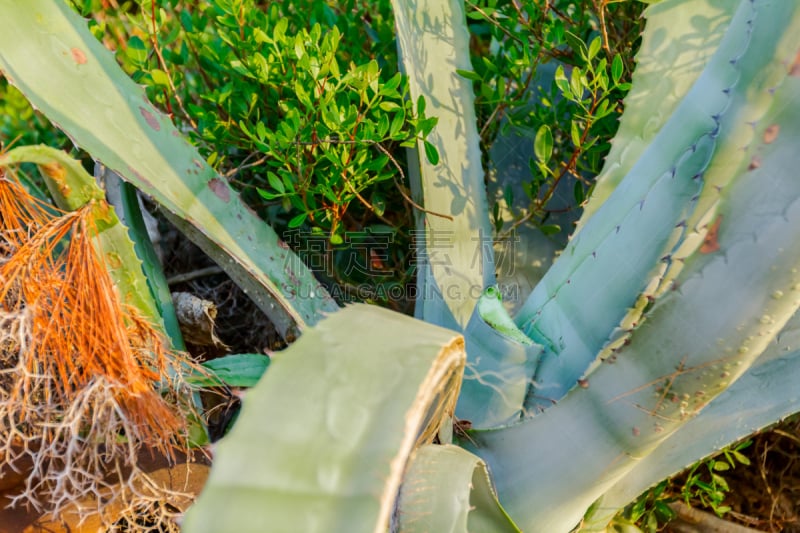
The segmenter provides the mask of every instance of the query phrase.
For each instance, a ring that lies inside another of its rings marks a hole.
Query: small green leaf
[[[587,55],[587,49],[586,45],[581,38],[571,32],[567,31],[564,33],[564,37],[567,43],[574,51],[578,53],[585,58]]]
[[[397,140],[398,137],[403,138],[402,130],[405,120],[405,114],[401,111],[395,114],[391,122],[389,133],[389,136],[393,139]]]
[[[593,39],[589,46],[588,51],[588,55],[590,60],[594,58],[600,50],[602,46],[601,38],[598,36]]]
[[[730,452],[735,458],[738,462],[744,465],[750,465],[750,461],[748,457],[739,452],[739,451],[734,450]]]
[[[163,70],[157,69],[151,69],[150,74],[155,84],[161,86],[165,86],[163,87],[169,86],[169,79],[167,75]]]
[[[714,462],[713,467],[714,471],[726,471],[730,469],[730,465],[725,461],[724,461],[719,460]]]
[[[263,198],[267,200],[273,200],[280,197],[282,195],[275,194],[260,188],[256,188],[259,195]]]
[[[578,205],[582,204],[585,199],[585,193],[583,185],[580,181],[576,181],[574,187],[573,192],[575,200]]]
[[[300,226],[304,223],[307,218],[308,214],[304,212],[299,214],[295,216],[289,221],[288,226],[290,228],[296,228]]]
[[[482,79],[478,74],[473,71],[458,69],[456,69],[457,74],[469,80],[476,81],[481,81]]]
[[[583,75],[582,70],[576,67],[573,67],[570,77],[570,88],[572,93],[576,99],[582,98],[585,88],[583,81]]]
[[[283,194],[285,193],[285,189],[283,183],[277,175],[272,172],[268,172],[267,175],[270,186],[278,192],[278,193]]]
[[[541,163],[546,164],[551,159],[553,148],[553,136],[549,126],[545,124],[538,129],[534,142],[534,152],[536,156]]]
[[[297,34],[295,38],[294,46],[294,50],[296,55],[298,59],[302,59],[305,54],[305,49],[303,41],[303,37],[302,34]]]
[[[568,98],[572,93],[570,89],[569,83],[566,77],[564,69],[562,65],[559,65],[556,70],[554,80],[557,86],[564,96]]]
[[[386,208],[386,200],[384,196],[378,192],[374,192],[371,198],[371,204],[375,212],[379,216],[383,216],[385,212]]]
[[[245,353],[243,354],[234,354],[204,362],[202,366],[212,371],[214,375],[209,377],[201,376],[189,378],[192,384],[200,386],[218,386],[220,381],[229,387],[254,387],[270,364],[270,357],[261,354]]]
[[[427,158],[431,165],[437,165],[439,162],[439,154],[437,148],[427,140],[423,141],[424,145],[424,150]]]
[[[549,225],[543,225],[539,228],[542,233],[547,236],[551,236],[556,234],[561,231],[561,226],[554,224]]]
[[[611,74],[614,84],[618,84],[619,80],[620,80],[623,73],[624,67],[623,62],[621,56],[618,54],[613,57],[611,68]]]
[[[142,39],[137,36],[133,36],[128,41],[125,53],[129,59],[133,62],[135,66],[140,67],[144,64],[147,58],[147,50]]]
[[[400,107],[396,102],[390,101],[383,101],[379,103],[379,108],[384,111],[391,112],[392,112],[400,108]]]
[[[576,149],[581,147],[581,133],[579,125],[576,120],[571,120],[571,129],[570,133],[572,142]]]
[[[513,205],[514,197],[513,190],[512,186],[508,183],[503,190],[503,197],[506,204],[510,209]]]
[[[419,117],[423,117],[425,115],[426,103],[424,98],[421,94],[417,99],[416,106],[417,110],[417,114]]]

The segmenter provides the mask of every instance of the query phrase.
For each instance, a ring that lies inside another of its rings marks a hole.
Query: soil
[[[761,531],[792,533],[800,533],[800,417],[795,416],[768,431],[754,437],[752,445],[743,451],[752,463],[748,466],[739,466],[724,475],[729,484],[731,490],[724,503],[733,509],[726,517],[731,520]]]

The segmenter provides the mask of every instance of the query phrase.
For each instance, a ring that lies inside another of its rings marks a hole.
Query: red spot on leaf
[[[76,64],[84,64],[87,62],[87,58],[83,51],[77,48],[72,48],[71,51],[72,57]]]
[[[143,107],[140,107],[140,112],[147,123],[150,127],[156,131],[160,131],[160,124],[155,115],[148,110]]]
[[[789,74],[791,76],[800,77],[800,50],[796,56],[793,63],[790,67]]]
[[[763,140],[765,144],[769,144],[773,142],[777,139],[779,132],[780,128],[778,124],[774,124],[766,128],[763,135]]]
[[[709,228],[699,252],[705,254],[711,253],[720,249],[718,238],[719,229],[722,221],[722,216],[721,214]]]
[[[226,183],[222,179],[218,178],[214,178],[209,181],[208,186],[214,193],[217,196],[225,202],[229,202],[230,198],[230,189]]]

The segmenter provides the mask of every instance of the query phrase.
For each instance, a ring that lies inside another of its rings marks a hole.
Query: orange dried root
[[[92,242],[97,230],[93,221],[91,205],[69,214],[57,211],[30,196],[17,181],[0,176],[0,463],[13,465],[24,458],[34,461],[33,471],[19,500],[59,508],[93,493],[99,506],[108,501],[108,494],[101,495],[109,471],[132,471],[128,478],[119,480],[133,488],[136,471],[135,459],[140,451],[149,449],[170,457],[185,446],[187,405],[176,405],[189,391],[180,381],[181,368],[191,364],[183,354],[171,353],[159,331],[130,307],[123,304],[101,256]],[[158,390],[171,389],[172,393],[165,397]]]

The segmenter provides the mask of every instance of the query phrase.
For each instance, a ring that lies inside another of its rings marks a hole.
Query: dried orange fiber
[[[0,463],[10,464],[26,455],[35,463],[40,481],[27,483],[27,499],[37,503],[31,492],[64,487],[63,478],[69,478],[75,492],[89,488],[104,475],[87,471],[90,465],[126,464],[141,449],[148,448],[172,457],[175,449],[184,447],[186,429],[185,408],[176,404],[180,396],[179,365],[188,364],[183,355],[170,352],[161,334],[131,306],[124,304],[93,241],[97,232],[92,211],[99,206],[90,203],[75,212],[63,213],[31,196],[15,178],[0,175]],[[48,497],[70,499],[78,494],[54,494]],[[166,388],[175,392],[165,398],[160,391]],[[69,468],[81,473],[72,477]],[[49,475],[47,469],[62,469]]]

